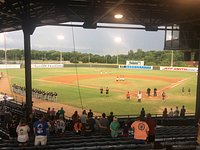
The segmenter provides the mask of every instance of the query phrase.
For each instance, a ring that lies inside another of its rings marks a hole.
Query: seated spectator
[[[181,109],[180,116],[181,117],[185,117],[186,110],[184,104]]]
[[[78,119],[78,120],[74,125],[74,129],[76,133],[76,134],[80,134],[82,130],[82,124],[80,119]]]
[[[120,125],[117,118],[115,117],[114,116],[113,120],[110,125],[111,135],[113,137],[118,137],[118,134]]]
[[[122,128],[123,132],[123,136],[126,137],[130,136],[129,135],[129,127],[130,129],[129,124],[127,121],[123,124]]]
[[[149,134],[148,141],[150,142],[154,142],[155,140],[155,135],[156,123],[155,119],[152,118],[150,113],[148,113],[147,116],[146,124],[147,123],[149,127]]]
[[[94,128],[95,124],[95,119],[93,117],[89,117],[91,118],[88,118],[87,123],[88,121],[89,130],[90,128],[91,132],[94,132],[95,130],[95,126]]]
[[[34,123],[33,128],[35,135],[35,141],[34,145],[37,146],[41,144],[42,145],[46,145],[47,141],[47,130],[49,127],[49,126],[45,120],[45,119],[44,115],[40,114],[39,116],[39,120]]]
[[[7,128],[9,133],[9,138],[12,139],[17,137],[16,129],[19,123],[17,119],[17,117],[15,114],[13,117],[12,115],[12,120],[7,124]]]
[[[94,120],[95,120],[94,128],[96,132],[99,132],[100,130],[100,123],[98,117],[96,116]]]
[[[138,143],[144,143],[146,142],[149,130],[148,124],[144,121],[144,117],[140,115],[140,117],[136,121],[132,123],[131,127],[134,131],[134,141]]]
[[[19,144],[19,146],[27,146],[28,144],[29,137],[28,133],[30,130],[29,126],[26,124],[26,119],[24,118],[23,117],[20,121],[19,125],[18,125],[16,130],[17,134],[17,140]]]
[[[58,120],[56,120],[55,125],[55,130],[58,135],[63,135],[65,131],[65,122],[62,115],[60,115]]]
[[[168,115],[169,117],[173,117],[174,113],[172,108],[170,108],[170,111]]]
[[[102,118],[99,119],[100,126],[100,130],[101,134],[108,134],[109,128],[109,122],[107,118],[106,119],[106,115],[104,112],[102,115]]]
[[[174,112],[174,117],[178,117],[179,115],[179,111],[177,106],[176,105],[176,110]]]
[[[167,108],[164,108],[163,114],[163,118],[167,118],[168,117],[168,113]]]
[[[56,129],[55,124],[55,120],[52,118],[50,118],[49,122],[48,120],[49,126],[49,134],[51,135],[55,135],[56,132],[55,129],[56,131],[55,127]]]

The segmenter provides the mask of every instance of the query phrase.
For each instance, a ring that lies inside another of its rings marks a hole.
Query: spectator
[[[93,117],[93,113],[91,109],[90,109],[88,113],[88,118],[92,118]]]
[[[109,122],[109,126],[110,124],[113,120],[114,114],[113,116],[113,112],[110,112],[110,114],[107,118]]]
[[[98,117],[95,117],[94,121],[95,120],[94,128],[97,133],[100,129],[100,123]]]
[[[34,134],[33,127],[34,122],[38,120],[35,118],[35,113],[34,115],[33,113],[29,115],[28,121],[27,121],[30,128],[30,135],[32,136]]]
[[[176,105],[176,110],[174,112],[174,117],[178,117],[179,115],[179,111],[177,106]]]
[[[19,144],[19,146],[27,146],[28,144],[29,137],[28,133],[30,130],[29,126],[26,124],[26,119],[24,118],[23,117],[20,121],[19,125],[18,125],[16,130],[17,134],[17,140]]]
[[[59,117],[60,115],[65,116],[65,112],[62,106],[61,109],[59,111]]]
[[[81,122],[82,126],[82,127],[83,132],[86,128],[87,118],[86,110],[83,110],[82,115],[80,117]]]
[[[58,135],[63,135],[65,131],[65,122],[62,115],[60,115],[58,120],[56,120],[55,125],[55,130]]]
[[[155,140],[155,135],[156,123],[155,119],[152,118],[150,113],[147,114],[147,119],[146,123],[148,124],[149,128],[149,137],[148,138],[149,142],[154,142]]]
[[[199,146],[200,144],[200,118],[197,124],[198,126],[198,127],[197,140],[198,141],[196,141]]]
[[[50,116],[51,111],[50,108],[50,106],[47,111],[47,115]]]
[[[140,115],[140,117],[136,121],[132,123],[131,127],[134,131],[134,141],[137,142],[141,143],[145,143],[145,142],[147,139],[148,134],[149,130],[148,124],[144,121],[144,117]]]
[[[163,114],[163,118],[167,118],[168,117],[168,113],[167,108],[164,108]]]
[[[107,134],[108,132],[109,126],[109,122],[107,118],[106,119],[106,115],[104,112],[102,115],[102,119],[101,117],[99,121],[100,125],[100,130],[101,134]]]
[[[37,146],[41,144],[42,145],[46,145],[47,141],[47,130],[49,127],[49,126],[45,120],[44,115],[40,114],[39,119],[39,120],[34,123],[33,128],[35,135],[35,141],[34,145]]]
[[[53,119],[55,119],[56,113],[54,108],[52,108],[52,110],[50,112],[50,117]]]
[[[88,124],[89,128],[91,131],[92,132],[96,131],[95,130],[95,119],[93,117],[89,117],[91,118],[88,118]]]
[[[145,112],[144,108],[142,108],[140,114],[142,117],[145,117]]]
[[[169,117],[173,117],[174,113],[173,114],[173,110],[174,109],[170,108],[170,111],[168,115]]]
[[[74,129],[76,133],[76,134],[80,134],[82,130],[82,126],[81,121],[79,118],[78,120],[74,125]]]
[[[127,120],[123,125],[122,128],[123,132],[123,136],[126,137],[130,136],[129,135],[129,124]]]
[[[16,129],[19,123],[17,120],[17,116],[15,115],[13,115],[11,121],[7,124],[7,128],[9,133],[9,138],[12,139],[17,137]]]
[[[78,120],[79,118],[80,120],[80,116],[79,116],[77,111],[76,110],[72,116],[72,120],[73,126]]]
[[[113,120],[110,125],[111,135],[113,138],[116,137],[118,137],[118,132],[120,131],[118,131],[120,127],[120,125],[117,118],[115,117],[114,116]]]
[[[186,110],[184,104],[181,109],[180,116],[181,117],[185,117]]]

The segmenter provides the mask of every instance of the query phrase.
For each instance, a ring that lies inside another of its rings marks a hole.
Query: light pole
[[[7,64],[7,53],[6,40],[6,33],[2,34],[4,35],[4,46],[5,58],[5,64]]]
[[[58,35],[57,38],[59,40],[64,40],[64,36],[62,35]],[[60,49],[60,64],[62,64],[62,51]]]
[[[173,67],[173,50],[171,50],[171,67]]]
[[[122,40],[121,37],[115,37],[114,40],[116,43],[121,43]],[[117,66],[118,64],[118,54],[117,56]]]

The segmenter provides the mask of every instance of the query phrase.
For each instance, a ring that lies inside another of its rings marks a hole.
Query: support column
[[[26,95],[26,117],[28,117],[32,112],[32,85],[31,68],[31,41],[30,36],[33,32],[35,28],[34,29],[30,22],[27,21],[27,22],[23,24],[22,29],[23,27],[24,39],[24,51],[25,67],[25,79]]]
[[[198,65],[198,72],[197,83],[196,98],[196,107],[195,114],[196,120],[199,120],[200,118],[200,56],[199,58],[198,62],[199,60]]]

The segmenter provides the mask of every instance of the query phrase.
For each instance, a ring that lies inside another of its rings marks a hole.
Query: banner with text
[[[20,64],[0,64],[0,69],[19,69],[20,68]]]
[[[161,65],[160,70],[164,70],[175,71],[179,71],[192,72],[198,72],[198,68],[194,68],[184,67],[162,67]]]
[[[31,68],[63,68],[64,66],[64,64],[31,64]]]
[[[138,69],[151,70],[153,69],[153,66],[135,66],[129,65],[131,66],[124,65],[120,65],[119,68],[133,69]]]

